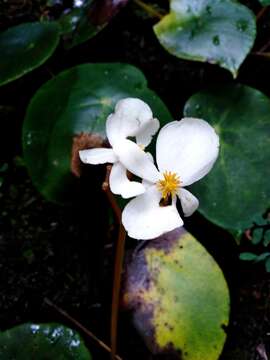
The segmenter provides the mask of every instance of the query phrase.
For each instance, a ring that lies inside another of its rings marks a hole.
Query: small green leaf
[[[71,329],[59,324],[34,324],[26,323],[0,333],[0,356],[1,360],[27,360],[31,359],[40,360],[54,359],[61,360],[91,360],[92,358],[89,352],[78,333]]]
[[[239,68],[252,47],[256,36],[256,22],[253,13],[246,7],[234,1],[228,0],[170,0],[170,13],[161,20],[154,28],[154,30],[160,42],[167,51],[180,58],[191,60],[215,63],[228,70],[236,77]]]
[[[256,225],[261,226],[266,225],[267,223],[267,219],[266,219],[260,214],[255,216],[254,215],[253,221]]]
[[[252,233],[252,242],[255,246],[257,244],[262,240],[263,234],[264,229],[262,228],[255,228]]]
[[[252,226],[254,217],[259,214],[263,214],[269,206],[270,192],[269,167],[265,165],[269,162],[270,154],[269,138],[270,128],[270,99],[259,91],[243,85],[228,85],[221,88],[214,88],[195,94],[187,101],[184,111],[185,116],[198,117],[206,120],[215,128],[220,138],[220,150],[218,159],[210,173],[203,179],[192,185],[192,191],[200,200],[199,211],[212,222],[227,229],[243,231]]]
[[[257,259],[256,257],[255,262],[259,262],[263,261],[269,257],[270,256],[270,252],[266,252],[264,253],[263,253],[257,256]]]
[[[171,116],[166,107],[153,91],[149,90],[144,75],[136,68],[130,65],[121,63],[111,64],[88,64],[80,65],[63,72],[42,86],[34,96],[28,108],[23,128],[23,146],[25,162],[33,182],[44,196],[53,201],[66,202],[72,195],[71,186],[75,180],[71,173],[71,161],[72,145],[74,137],[82,133],[96,136],[88,140],[94,147],[98,139],[105,140],[106,136],[105,129],[105,123],[108,116],[113,110],[117,101],[127,97],[137,97],[149,104],[155,117],[160,118],[161,125],[171,120]]]
[[[262,6],[266,6],[270,5],[270,0],[259,0]]]
[[[244,252],[242,253],[241,253],[239,257],[241,260],[250,261],[255,261],[257,258],[259,256],[253,253],[248,252]]]
[[[264,234],[264,239],[263,244],[266,248],[270,243],[270,229],[268,230],[266,230]]]
[[[270,257],[266,260],[265,264],[265,268],[267,272],[270,272]]]
[[[25,23],[11,28],[1,34],[0,35],[0,51],[1,55],[0,70],[0,85],[3,85],[20,77],[41,65],[52,55],[59,42],[59,26],[56,22],[44,23],[35,22],[33,23]]]
[[[170,354],[173,359],[190,360],[217,360],[222,350],[226,335],[224,329],[228,324],[229,310],[229,294],[227,285],[221,270],[211,256],[199,242],[181,227],[156,239],[146,242],[143,248],[137,248],[131,260],[127,265],[123,295],[124,305],[133,311],[134,324],[150,349],[155,354]]]

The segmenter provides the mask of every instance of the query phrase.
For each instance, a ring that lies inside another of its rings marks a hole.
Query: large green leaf
[[[225,228],[237,231],[242,231],[252,225],[254,219],[265,211],[269,205],[270,199],[270,170],[269,166],[270,150],[269,136],[270,132],[270,99],[259,91],[243,85],[230,85],[225,87],[206,90],[192,96],[187,102],[184,110],[185,116],[201,117],[213,125],[220,137],[220,152],[219,157],[213,169],[206,178],[193,185],[192,190],[198,197],[200,201],[199,211],[211,221]]]
[[[49,359],[66,360],[91,360],[92,358],[89,352],[78,333],[71,329],[61,325],[52,323],[50,324],[33,324],[27,323],[15,327],[0,333],[0,356],[1,360],[32,360],[45,360]]]
[[[44,23],[35,22],[33,23],[26,23],[11,28],[1,34],[0,35],[0,51],[1,55],[0,68],[0,85],[3,85],[20,77],[41,65],[51,56],[59,42],[59,26],[56,22]]]
[[[23,146],[25,160],[33,181],[44,196],[55,201],[65,201],[70,193],[70,185],[73,180],[71,173],[71,155],[72,143],[74,136],[83,133],[98,135],[105,139],[105,122],[108,115],[112,112],[117,101],[122,98],[131,97],[138,97],[150,105],[154,114],[163,124],[171,120],[171,116],[166,107],[153,91],[149,90],[144,75],[136,68],[131,65],[120,63],[112,64],[86,64],[75,67],[60,74],[42,86],[33,98],[28,108],[23,128]]]
[[[226,336],[224,328],[228,324],[229,310],[229,294],[226,282],[220,269],[214,260],[200,243],[181,227],[154,240],[149,241],[143,246],[136,249],[131,261],[127,264],[123,295],[124,304],[133,311],[134,324],[152,352],[156,354],[170,354],[181,360],[217,360],[221,352]]]
[[[163,18],[158,24],[154,26],[154,30],[160,42],[165,48],[169,52],[176,56],[184,59],[214,63],[222,67],[228,69],[236,78],[238,69],[251,49],[253,45],[256,35],[256,22],[253,13],[246,7],[232,0],[171,0],[170,13]]]

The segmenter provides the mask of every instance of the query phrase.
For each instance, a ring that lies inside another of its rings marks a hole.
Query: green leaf
[[[117,0],[119,1],[108,0],[99,2],[91,0],[83,0],[80,6],[74,7],[69,13],[65,14],[59,19],[59,23],[66,42],[65,43],[66,48],[71,48],[88,40],[94,36],[103,29],[127,2],[129,0]]]
[[[133,310],[133,317],[135,326],[152,352],[156,354],[170,354],[181,360],[217,360],[222,350],[226,335],[224,329],[228,324],[229,310],[229,292],[222,272],[214,260],[200,243],[181,227],[154,240],[148,241],[144,246],[137,248],[131,260],[127,265],[123,296],[124,303],[126,307]]]
[[[252,243],[255,245],[259,243],[262,239],[264,230],[263,228],[255,228],[252,233]]]
[[[270,272],[270,257],[266,260],[265,264],[265,268],[267,272]]]
[[[270,243],[270,229],[268,230],[266,230],[264,234],[264,239],[263,244],[264,246],[268,246]]]
[[[270,129],[270,99],[259,91],[243,85],[229,85],[221,88],[213,88],[196,94],[187,101],[184,111],[185,116],[190,116],[202,118],[209,122],[216,130],[220,137],[220,151],[218,159],[214,167],[206,177],[192,186],[192,190],[200,200],[199,211],[208,219],[223,228],[242,231],[252,226],[254,217],[265,212],[269,205],[270,193],[269,170],[268,163],[270,155],[269,137]]]
[[[267,219],[266,219],[260,214],[255,216],[254,215],[253,221],[256,225],[260,226],[267,225]]]
[[[270,5],[270,0],[259,0],[262,6],[266,6]]]
[[[270,252],[266,252],[264,253],[263,253],[257,256],[257,259],[256,257],[255,262],[259,262],[263,261],[269,257],[270,256]]]
[[[241,260],[248,261],[255,261],[257,258],[259,256],[253,253],[248,252],[244,252],[242,253],[241,253],[239,257]]]
[[[9,360],[13,359],[22,360],[27,360],[31,359],[40,360],[54,359],[61,360],[91,360],[92,358],[89,352],[78,333],[71,329],[61,325],[52,323],[50,324],[33,324],[27,323],[15,327],[0,333],[0,356],[1,360]]]
[[[163,18],[158,24],[154,26],[154,30],[160,42],[168,52],[180,58],[191,60],[207,62],[216,64],[228,70],[236,77],[238,69],[251,49],[256,37],[256,21],[252,12],[246,7],[234,1],[228,0],[171,0],[170,5],[170,13]]]
[[[1,55],[0,70],[0,85],[2,85],[12,81],[20,77],[41,65],[52,55],[59,42],[59,26],[56,22],[44,23],[35,22],[33,23],[25,23],[11,28],[1,34],[0,35],[0,51]]]
[[[161,125],[171,120],[171,116],[166,107],[153,91],[149,90],[144,75],[136,68],[130,65],[121,63],[111,64],[86,64],[74,67],[60,74],[41,87],[32,99],[28,108],[23,128],[23,142],[24,158],[33,182],[44,196],[53,201],[64,202],[70,198],[72,184],[75,178],[71,174],[71,160],[72,144],[74,136],[83,133],[94,135],[93,139],[89,141],[94,147],[98,139],[104,140],[106,136],[105,131],[105,123],[107,116],[113,111],[117,100],[128,97],[137,97],[149,104],[155,117],[160,119]]]

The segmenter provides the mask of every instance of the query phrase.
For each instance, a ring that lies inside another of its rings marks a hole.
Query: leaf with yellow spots
[[[181,228],[175,230],[147,243],[143,248],[135,250],[132,260],[127,264],[123,293],[123,300],[125,307],[132,310],[135,327],[144,339],[150,350],[155,354],[171,354],[174,358],[184,360],[214,360],[218,359],[223,347],[226,336],[224,329],[228,324],[229,312],[229,294],[227,285],[222,272],[215,261],[202,245],[191,235]]]

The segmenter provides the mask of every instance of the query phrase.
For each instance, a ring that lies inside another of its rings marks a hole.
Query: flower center
[[[157,187],[158,189],[162,194],[162,198],[165,199],[170,198],[168,197],[172,196],[176,195],[177,190],[180,188],[180,184],[181,182],[179,176],[175,173],[169,171],[165,171],[163,174],[163,179],[158,181],[157,183]]]

